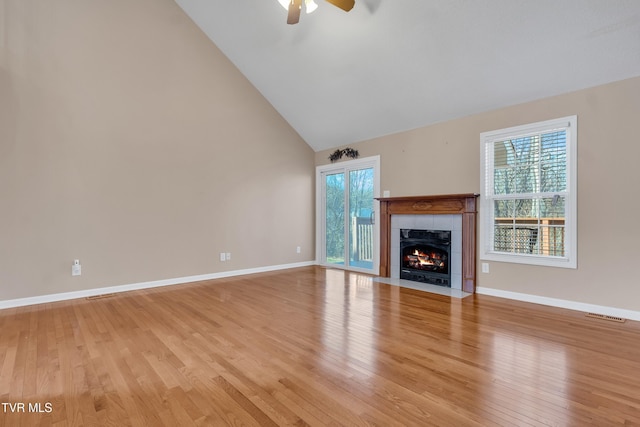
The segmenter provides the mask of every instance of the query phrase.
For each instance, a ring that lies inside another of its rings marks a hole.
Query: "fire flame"
[[[420,251],[417,248],[412,254],[405,257],[405,261],[412,267],[416,268],[425,267],[431,267],[442,268],[445,266],[445,262],[440,258],[440,254],[434,253],[427,253]]]

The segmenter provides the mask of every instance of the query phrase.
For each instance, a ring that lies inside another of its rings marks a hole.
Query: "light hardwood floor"
[[[0,425],[91,426],[287,425],[466,426],[577,426],[640,425],[640,326],[639,322],[614,323],[585,317],[582,313],[478,295],[460,300],[374,282],[368,276],[316,267],[298,269],[119,294],[103,299],[70,301],[0,311]],[[10,413],[17,403],[25,403],[25,412]],[[28,412],[28,405],[39,403],[41,412]]]

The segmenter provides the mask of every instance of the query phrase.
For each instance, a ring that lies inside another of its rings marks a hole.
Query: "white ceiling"
[[[318,151],[464,116],[640,75],[640,0],[357,0],[353,10],[347,13],[322,0],[317,11],[309,15],[303,13],[297,25],[286,25],[286,11],[274,0],[175,0],[179,5],[267,99],[314,150]]]

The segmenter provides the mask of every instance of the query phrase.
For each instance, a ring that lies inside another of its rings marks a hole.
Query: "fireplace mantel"
[[[476,271],[476,219],[477,211],[476,207],[478,194],[465,194],[379,198],[380,206],[380,276],[385,277],[390,277],[391,215],[417,215],[462,214],[462,290],[471,293],[475,292]]]

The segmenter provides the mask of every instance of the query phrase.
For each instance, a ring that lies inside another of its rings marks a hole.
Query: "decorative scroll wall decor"
[[[337,161],[343,157],[344,156],[345,156],[349,158],[355,159],[359,157],[359,153],[358,151],[351,148],[345,148],[343,149],[339,149],[332,153],[329,157],[329,159],[332,163]]]

